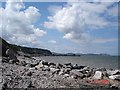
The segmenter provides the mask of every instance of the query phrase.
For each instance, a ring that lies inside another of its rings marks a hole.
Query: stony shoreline
[[[2,57],[0,61],[0,72],[1,70],[0,79],[0,87],[2,90],[6,90],[8,88],[24,88],[22,89],[32,88],[36,89],[37,88],[76,88],[86,88],[89,90],[107,90],[120,89],[120,70],[108,70],[104,68],[98,68],[100,69],[95,68],[91,68],[87,66],[72,65],[71,63],[61,64],[56,64],[51,62],[47,62],[43,60],[35,60],[37,59],[21,56],[16,57],[18,58],[19,62],[14,62],[13,64],[12,60],[8,60],[7,57]]]

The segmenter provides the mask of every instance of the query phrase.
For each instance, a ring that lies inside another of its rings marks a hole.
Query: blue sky
[[[65,53],[71,53],[69,52],[78,53],[105,53],[113,55],[117,55],[118,53],[118,23],[118,4],[114,2],[103,2],[95,3],[97,2],[90,3],[85,1],[85,2],[74,3],[72,2],[9,2],[9,0],[7,2],[3,3],[2,2],[2,7],[0,9],[0,14],[2,18],[2,23],[0,23],[0,27],[2,31],[2,37],[9,42],[14,44],[31,47],[39,48],[43,48],[51,50],[52,52]]]

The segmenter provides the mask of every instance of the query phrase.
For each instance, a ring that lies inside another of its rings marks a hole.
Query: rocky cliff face
[[[6,53],[7,47],[8,47],[12,49],[17,53],[19,52],[19,51],[24,53],[25,54],[34,55],[35,56],[39,56],[44,55],[44,56],[48,55],[46,56],[52,55],[51,51],[44,49],[35,48],[25,47],[20,46],[16,45],[10,44],[0,37],[0,52],[1,50],[0,55],[5,56],[6,56],[5,51]]]

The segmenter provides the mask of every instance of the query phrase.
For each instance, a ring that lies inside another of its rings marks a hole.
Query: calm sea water
[[[73,57],[75,56],[43,56],[45,57],[36,57],[36,59],[40,59],[41,58],[41,59],[49,62],[60,63],[62,64],[71,62],[72,64],[85,65],[89,66],[93,68],[99,68],[104,67],[108,69],[112,68],[113,69],[118,69],[119,65],[118,58],[117,56],[79,56],[81,57],[77,56]]]

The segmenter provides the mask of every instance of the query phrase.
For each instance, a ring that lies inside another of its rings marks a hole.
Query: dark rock
[[[2,57],[2,63],[9,63],[9,59],[5,57]]]
[[[2,90],[7,90],[8,87],[7,82],[4,82],[2,86]]]
[[[52,66],[50,65],[56,66],[56,64],[51,62],[47,65]]]
[[[29,65],[32,67],[34,67],[40,64],[38,62],[34,62]]]
[[[118,90],[118,85],[114,84],[110,86],[113,90],[117,90],[116,89]]]
[[[55,66],[59,69],[60,69],[64,66],[62,64],[58,64]]]
[[[15,64],[14,63],[18,64],[19,62],[19,60],[17,59],[12,59],[8,62],[11,64]]]
[[[14,50],[10,48],[9,47],[6,51],[6,56],[7,54],[9,59],[13,59],[17,60],[16,54]]]
[[[43,66],[44,65],[48,65],[47,66],[49,65],[48,62],[44,61],[42,61]]]
[[[69,74],[71,70],[71,68],[66,68],[65,70],[64,68],[64,73]]]
[[[72,66],[72,64],[70,63],[65,63],[64,65],[68,66],[68,65]]]
[[[20,62],[22,66],[26,66],[28,64],[24,61],[22,61]]]
[[[78,66],[76,63],[76,65],[71,68],[73,69],[82,69],[86,66]]]
[[[32,76],[32,72],[30,70],[28,73],[27,71],[27,76]]]
[[[32,81],[30,81],[27,87],[28,89],[32,89],[36,87],[32,85]]]
[[[96,71],[102,71],[102,72],[106,71],[106,68],[98,68],[100,69],[96,69]]]

